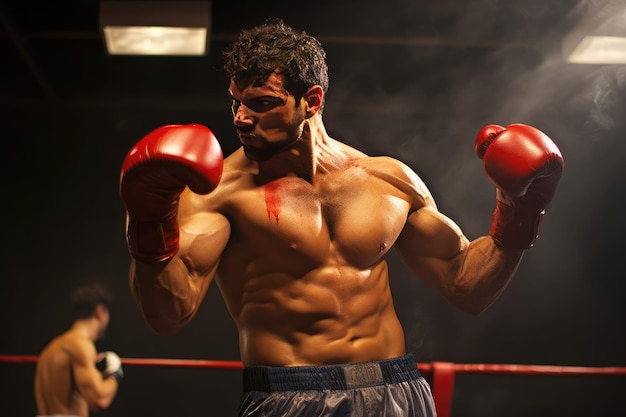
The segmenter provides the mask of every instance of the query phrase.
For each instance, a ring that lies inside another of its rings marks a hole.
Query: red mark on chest
[[[281,197],[279,193],[279,184],[275,182],[265,185],[265,201],[268,219],[274,218],[277,224],[279,223],[279,215],[281,211],[282,205],[282,201]]]

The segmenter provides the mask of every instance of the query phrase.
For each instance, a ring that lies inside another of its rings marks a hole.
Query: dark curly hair
[[[239,86],[244,87],[250,85],[263,84],[272,73],[279,72],[285,76],[285,87],[298,101],[311,86],[320,85],[325,93],[329,84],[326,54],[320,42],[315,38],[302,31],[298,31],[287,25],[281,18],[269,19],[263,24],[241,32],[237,41],[232,44],[223,52],[224,68],[228,76]]]
[[[92,316],[97,306],[102,305],[110,309],[112,302],[112,297],[107,288],[98,283],[92,283],[77,288],[70,294],[70,302],[72,309],[72,315],[74,319],[83,319]]]

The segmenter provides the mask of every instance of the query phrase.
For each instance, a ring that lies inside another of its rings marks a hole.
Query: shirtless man
[[[168,125],[151,132],[133,147],[123,163],[120,190],[127,212],[127,241],[131,254],[130,285],[148,324],[159,334],[173,334],[190,322],[214,278],[238,329],[245,388],[239,416],[434,416],[435,412],[429,386],[419,374],[414,357],[406,352],[403,330],[395,312],[388,280],[386,255],[393,245],[411,272],[456,307],[475,315],[491,304],[509,283],[526,249],[530,248],[538,235],[539,221],[556,188],[563,164],[559,150],[546,135],[527,125],[487,126],[478,134],[476,149],[499,192],[490,233],[470,242],[453,221],[438,211],[430,191],[412,169],[394,158],[369,156],[329,136],[321,119],[328,82],[325,53],[316,38],[292,29],[278,19],[244,32],[224,54],[235,127],[243,146],[222,161],[221,147],[209,129],[200,125]]]
[[[96,353],[95,342],[103,338],[109,324],[111,296],[104,288],[96,284],[90,284],[77,289],[72,293],[71,300],[74,318],[71,328],[48,343],[40,353],[36,368],[34,387],[38,416],[74,416],[87,417],[90,410],[95,412],[104,410],[110,406],[118,390],[118,382],[124,376],[120,359],[114,352]]]

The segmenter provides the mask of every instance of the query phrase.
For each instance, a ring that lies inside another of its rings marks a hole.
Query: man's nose
[[[234,124],[237,126],[247,126],[252,124],[253,120],[247,108],[243,104],[238,106],[234,112]]]

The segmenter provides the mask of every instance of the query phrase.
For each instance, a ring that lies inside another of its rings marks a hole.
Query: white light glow
[[[583,64],[626,64],[626,37],[610,36],[585,36],[568,57],[568,62]]]
[[[103,30],[107,49],[111,55],[204,55],[206,51],[207,28],[197,28],[142,26],[105,26]]]

